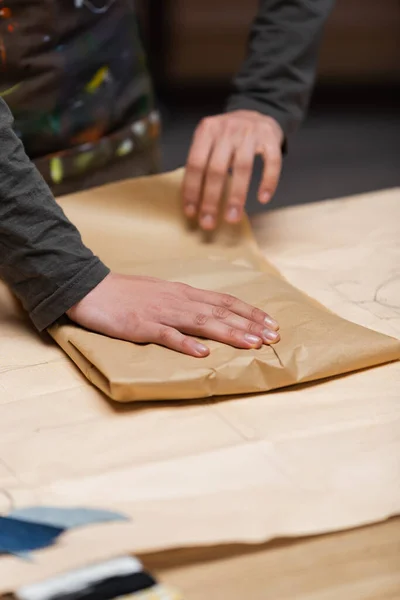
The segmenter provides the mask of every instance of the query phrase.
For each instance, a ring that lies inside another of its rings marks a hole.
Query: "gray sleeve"
[[[20,300],[38,329],[43,330],[54,322],[105,278],[109,270],[83,243],[78,231],[67,218],[55,201],[48,187],[25,153],[22,144],[13,132],[11,114],[5,102],[0,97],[0,276],[10,287]]]
[[[250,33],[247,56],[242,67],[233,83],[233,92],[228,101],[227,110],[247,109],[257,111],[275,118],[281,126],[286,137],[295,131],[304,117],[315,78],[319,47],[324,24],[334,4],[334,0],[260,0],[259,9]]]

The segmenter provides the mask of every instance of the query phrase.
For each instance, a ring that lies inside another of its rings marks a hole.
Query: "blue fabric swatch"
[[[63,533],[64,528],[43,524],[31,522],[9,517],[0,517],[0,553],[19,554],[23,554],[50,546]]]
[[[73,528],[86,526],[91,524],[122,521],[126,521],[130,519],[120,513],[110,511],[80,507],[74,508],[62,508],[46,506],[34,506],[15,510],[11,514],[10,516],[28,521],[62,528],[67,530]]]

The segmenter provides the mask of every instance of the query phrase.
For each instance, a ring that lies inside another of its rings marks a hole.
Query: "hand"
[[[254,111],[240,110],[204,119],[197,128],[189,154],[183,186],[184,213],[189,218],[198,218],[200,226],[207,231],[216,228],[224,188],[229,170],[233,171],[232,180],[225,210],[225,220],[230,223],[238,223],[242,218],[252,173],[255,155],[261,154],[264,160],[264,169],[258,195],[259,201],[264,204],[271,199],[276,189],[281,173],[283,132],[279,124],[272,118]]]
[[[263,311],[253,307],[229,295],[197,289],[187,285],[169,282],[149,277],[129,276],[110,274],[85,297],[67,312],[70,319],[91,330],[116,338],[141,343],[155,343],[195,357],[206,357],[209,353],[209,348],[190,336],[197,336],[216,340],[238,348],[248,349],[261,347],[263,343],[270,344],[279,341],[278,324]]]

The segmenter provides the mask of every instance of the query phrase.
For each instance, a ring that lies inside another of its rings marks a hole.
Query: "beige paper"
[[[400,452],[400,362],[313,384],[262,394],[191,402],[118,404],[109,401],[82,376],[62,350],[46,336],[38,336],[5,287],[0,284],[0,489],[7,489],[17,507],[30,504],[81,505],[122,510],[133,520],[128,524],[108,524],[66,533],[55,547],[35,554],[34,563],[0,556],[0,592],[40,580],[67,569],[128,551],[140,552],[232,543],[258,543],[276,537],[318,534],[380,521],[400,512],[399,460]],[[261,248],[290,281],[343,317],[400,338],[400,189],[280,211],[255,219],[253,225]],[[0,493],[0,512],[7,511],[8,499]],[[313,557],[304,549],[305,563],[313,565]],[[344,542],[337,551],[347,556],[349,549]],[[344,292],[341,282],[351,282]]]
[[[281,343],[257,350],[239,350],[212,341],[210,357],[201,360],[185,356],[155,345],[141,346],[92,333],[73,325],[58,325],[49,332],[93,384],[117,401],[188,399],[266,391],[336,375],[391,361],[400,358],[400,342],[352,324],[334,315],[287,283],[261,255],[247,223],[233,230],[228,227],[222,230],[212,242],[201,240],[201,233],[188,231],[181,217],[180,198],[181,171],[170,174],[122,183],[66,198],[62,204],[67,213],[83,234],[84,241],[115,271],[131,274],[149,275],[186,283],[203,288],[228,292],[272,314],[281,324]]]

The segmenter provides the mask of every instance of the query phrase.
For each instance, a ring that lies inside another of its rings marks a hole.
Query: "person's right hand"
[[[86,296],[67,312],[68,318],[91,330],[119,339],[141,343],[155,343],[195,357],[206,357],[209,353],[209,348],[190,336],[195,336],[215,340],[242,349],[256,348],[279,341],[278,325],[271,317],[261,310],[253,307],[230,295],[202,290],[180,283],[174,283],[148,277],[126,276],[111,273]]]

